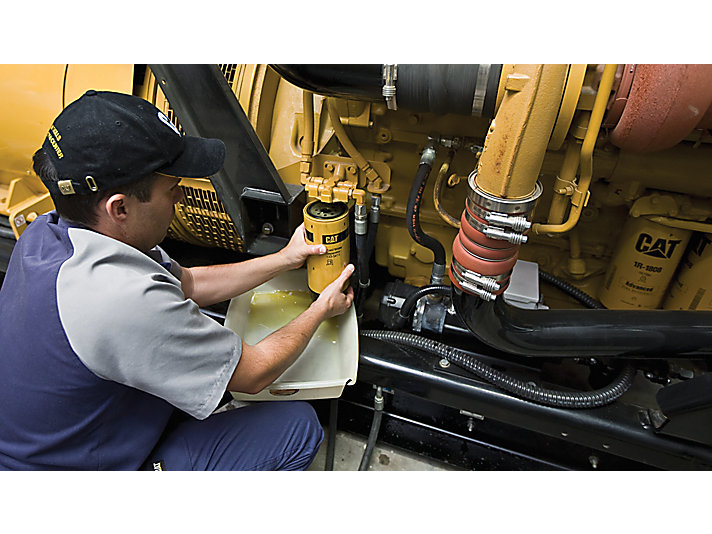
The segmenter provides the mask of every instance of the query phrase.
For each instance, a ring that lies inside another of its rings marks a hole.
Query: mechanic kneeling
[[[201,313],[199,307],[224,301],[258,286],[279,273],[302,266],[309,255],[325,253],[323,245],[306,245],[303,228],[298,228],[285,248],[274,254],[231,265],[182,268],[159,247],[172,220],[175,203],[182,199],[179,177],[210,177],[222,168],[226,149],[221,140],[183,136],[156,107],[139,98],[118,93],[89,91],[58,115],[34,161],[34,169],[50,192],[57,210],[38,217],[20,237],[13,252],[0,296],[0,468],[20,470],[52,469],[71,470],[248,470],[307,469],[315,456],[324,434],[311,406],[304,402],[261,402],[211,415],[227,390],[254,393],[268,386],[295,361],[323,320],[345,312],[352,304],[353,290],[341,290],[354,269],[350,264],[303,314],[252,347],[234,333]]]

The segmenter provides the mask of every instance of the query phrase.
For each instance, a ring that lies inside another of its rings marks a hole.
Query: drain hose
[[[376,330],[364,330],[360,333],[367,337],[410,346],[445,358],[452,363],[473,373],[485,380],[514,395],[542,405],[558,407],[579,409],[600,407],[615,401],[630,388],[635,372],[633,366],[627,365],[615,380],[604,388],[583,392],[571,392],[543,388],[535,384],[514,378],[494,369],[461,350],[427,338],[407,333]]]

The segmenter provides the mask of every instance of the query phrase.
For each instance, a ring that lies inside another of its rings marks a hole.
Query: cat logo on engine
[[[646,233],[641,233],[636,243],[635,247],[636,251],[640,252],[648,256],[664,259],[670,259],[672,256],[675,249],[681,242],[681,240],[669,240],[662,238],[656,240],[650,235]]]

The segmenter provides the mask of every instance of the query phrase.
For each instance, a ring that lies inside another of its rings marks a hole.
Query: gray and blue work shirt
[[[158,441],[176,407],[200,420],[211,414],[223,396],[241,354],[241,338],[201,313],[197,305],[183,294],[180,283],[181,267],[156,246],[148,255],[107,236],[68,223],[52,212],[37,218],[20,237],[14,249],[0,295],[0,469],[138,469]]]

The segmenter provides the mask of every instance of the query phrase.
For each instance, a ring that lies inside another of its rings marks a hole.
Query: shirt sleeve
[[[130,247],[92,232],[72,229],[70,233],[75,249],[74,254],[61,268],[57,283],[58,309],[70,345],[84,365],[99,377],[139,389],[160,397],[198,419],[203,419],[213,412],[223,395],[241,355],[242,341],[235,333],[202,314],[194,301],[185,298],[173,269],[160,267],[154,260]],[[181,267],[176,263],[178,275]]]

